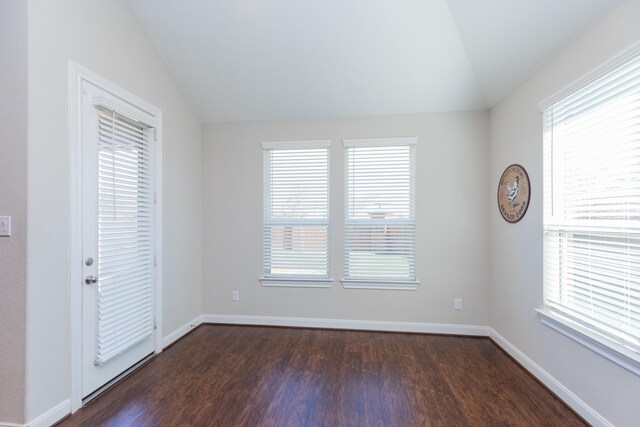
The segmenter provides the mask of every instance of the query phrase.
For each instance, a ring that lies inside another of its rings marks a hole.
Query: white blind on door
[[[636,53],[601,72],[595,78],[548,106],[544,110],[544,193],[544,258],[545,274],[544,291],[545,305],[566,315],[617,342],[640,352],[640,54]]]
[[[265,144],[264,211],[264,277],[315,278],[329,278],[329,268],[328,164],[328,142],[309,143],[282,143],[273,145]]]
[[[346,171],[345,260],[345,279],[383,281],[412,281],[416,280],[415,265],[415,137],[389,140],[345,140],[344,144],[346,148]]]
[[[152,164],[150,144],[147,128],[115,112],[98,108],[99,117],[98,184],[98,244],[99,248],[98,265],[99,279],[97,297],[97,347],[95,364],[100,365],[153,334],[153,213]]]

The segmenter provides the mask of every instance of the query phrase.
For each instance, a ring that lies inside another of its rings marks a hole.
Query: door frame
[[[70,369],[71,413],[73,413],[82,407],[82,383],[83,379],[82,356],[82,240],[82,118],[82,82],[86,81],[122,100],[150,114],[154,119],[153,125],[156,130],[155,138],[154,157],[155,214],[154,225],[155,280],[154,287],[154,315],[156,327],[153,336],[155,354],[162,352],[162,277],[163,273],[162,250],[162,209],[162,111],[156,107],[141,99],[95,73],[69,59],[68,68],[68,121],[69,143],[69,265],[68,281],[69,289]]]

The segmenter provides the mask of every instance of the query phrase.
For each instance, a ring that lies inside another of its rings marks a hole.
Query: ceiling
[[[616,0],[129,0],[130,6],[148,33],[203,122],[217,122],[311,117],[334,117],[486,109],[494,105],[570,43],[622,2]]]

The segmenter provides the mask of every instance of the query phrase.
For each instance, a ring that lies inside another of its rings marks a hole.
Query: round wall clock
[[[497,198],[499,210],[503,218],[510,223],[515,223],[521,220],[528,208],[530,199],[530,183],[528,175],[525,169],[520,164],[512,164],[506,168],[501,177],[498,185]]]

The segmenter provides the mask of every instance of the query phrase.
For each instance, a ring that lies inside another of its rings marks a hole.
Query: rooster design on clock
[[[524,167],[518,164],[512,164],[506,168],[501,177],[499,182],[497,194],[498,207],[502,216],[507,222],[514,223],[520,221],[525,214],[528,208],[530,199],[530,183],[528,175]]]

